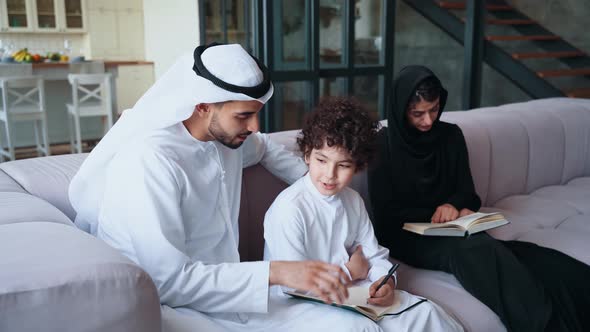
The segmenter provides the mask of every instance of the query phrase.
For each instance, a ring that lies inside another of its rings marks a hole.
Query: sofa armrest
[[[0,225],[0,331],[157,331],[161,330],[160,304],[156,288],[147,273],[128,259],[101,241],[71,226],[49,222],[29,222]]]

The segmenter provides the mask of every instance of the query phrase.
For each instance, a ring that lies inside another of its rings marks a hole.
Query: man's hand
[[[443,223],[457,219],[459,215],[459,211],[452,205],[447,203],[437,207],[437,208],[431,219],[432,224],[433,223]]]
[[[362,246],[358,245],[353,253],[350,257],[349,261],[345,265],[350,273],[352,280],[353,281],[366,279],[369,271],[369,264],[362,251]]]
[[[475,212],[466,208],[464,208],[460,211],[459,216],[459,217],[463,217],[475,213]]]
[[[339,266],[318,261],[270,261],[270,275],[269,279],[270,285],[280,285],[304,291],[310,291],[327,303],[335,302],[341,305],[348,297],[347,285],[352,281]]]
[[[384,277],[382,277],[370,286],[369,293],[370,297],[367,302],[374,305],[381,306],[391,306],[394,302],[394,297],[395,291],[394,293],[395,288],[393,280],[390,278],[376,293],[375,291],[378,285],[380,284]]]

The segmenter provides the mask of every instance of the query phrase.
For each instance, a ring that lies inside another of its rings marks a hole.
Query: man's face
[[[339,147],[330,147],[325,144],[321,149],[313,149],[309,155],[304,158],[309,167],[309,171],[312,182],[318,191],[322,194],[328,196],[335,195],[346,187],[351,181],[355,173],[356,167],[349,153],[345,150]]]
[[[408,123],[420,131],[425,132],[429,131],[434,123],[438,117],[439,111],[439,106],[440,98],[438,98],[431,102],[426,101],[422,99],[407,111],[407,115]]]
[[[235,149],[239,148],[250,134],[259,130],[258,112],[262,109],[263,104],[257,101],[228,101],[219,106],[214,106],[212,117],[208,128],[209,134],[222,144],[230,148]]]

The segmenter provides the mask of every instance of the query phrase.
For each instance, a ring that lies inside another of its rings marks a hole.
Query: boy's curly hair
[[[342,97],[329,97],[321,100],[319,104],[311,114],[307,117],[301,132],[297,138],[297,143],[304,156],[308,157],[313,149],[321,149],[326,144],[330,147],[339,147],[347,150],[355,164],[357,172],[363,169],[374,159],[376,152],[376,143],[378,123],[355,99]]]

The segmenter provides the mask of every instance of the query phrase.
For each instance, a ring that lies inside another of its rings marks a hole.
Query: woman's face
[[[440,98],[438,98],[431,102],[425,101],[422,97],[419,102],[412,105],[408,108],[407,113],[407,119],[409,124],[413,127],[417,129],[422,132],[426,132],[430,130],[433,124],[438,117],[439,110]]]

